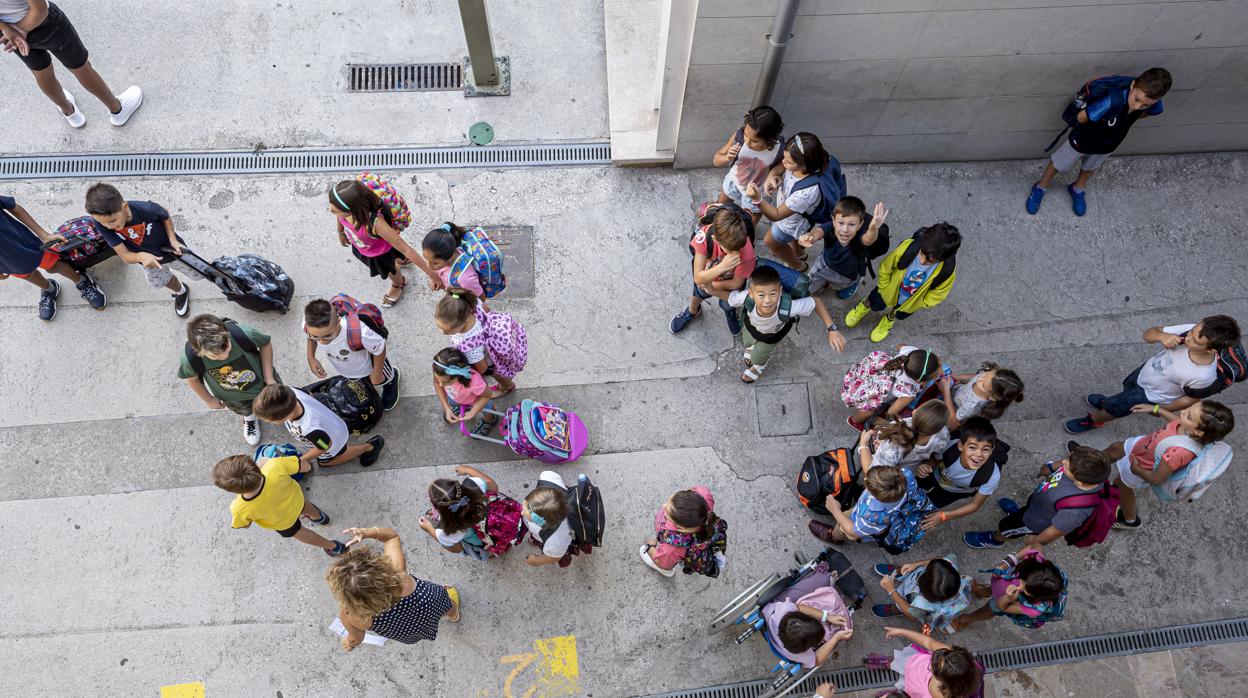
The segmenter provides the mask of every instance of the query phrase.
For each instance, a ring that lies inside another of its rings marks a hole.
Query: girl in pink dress
[[[675,576],[677,564],[684,563],[683,571],[687,574],[699,573],[712,577],[717,577],[725,562],[727,524],[714,513],[714,499],[708,489],[701,485],[672,494],[655,516],[655,536],[640,548],[640,556],[644,564],[667,577]]]
[[[485,311],[481,306],[476,295],[462,288],[450,288],[439,302],[435,314],[436,324],[443,333],[450,336],[452,344],[464,354],[472,367],[483,376],[492,375],[501,390],[500,397],[515,389],[514,377],[524,368],[527,361],[527,335],[524,327],[509,314]]]
[[[966,648],[951,646],[916,631],[886,626],[884,635],[889,639],[902,639],[910,642],[911,646],[895,651],[890,665],[886,656],[872,655],[865,662],[869,667],[883,663],[901,676],[895,686],[908,698],[983,698],[984,669]],[[886,692],[879,695],[890,695]]]
[[[423,256],[410,247],[402,238],[391,211],[372,190],[356,179],[340,181],[329,190],[329,212],[335,216],[340,245],[351,247],[353,255],[369,268],[370,276],[388,278],[390,287],[380,303],[385,307],[393,306],[401,297],[408,280],[397,266],[405,259],[414,263],[429,276],[430,290],[440,288],[442,282],[429,267]]]

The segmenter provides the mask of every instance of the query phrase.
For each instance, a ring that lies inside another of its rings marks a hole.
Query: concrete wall
[[[1176,79],[1163,116],[1138,123],[1120,152],[1129,153],[1248,150],[1248,0],[1146,2],[1142,0],[803,0],[772,101],[787,122],[785,132],[814,131],[834,154],[846,162],[946,161],[1037,157],[1062,125],[1058,114],[1076,88],[1089,77],[1109,73],[1134,74],[1154,65],[1168,68]],[[704,166],[740,122],[753,94],[777,0],[700,0],[676,157],[677,167]]]

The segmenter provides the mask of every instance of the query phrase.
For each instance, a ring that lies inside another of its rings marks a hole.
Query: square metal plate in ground
[[[755,396],[757,420],[760,436],[765,437],[795,436],[809,434],[812,428],[812,421],[808,387],[807,383],[789,383],[787,384],[768,384],[755,387]]]
[[[529,226],[482,226],[503,254],[503,270],[507,280],[507,287],[499,299],[532,299],[535,293],[534,248],[533,228]]]

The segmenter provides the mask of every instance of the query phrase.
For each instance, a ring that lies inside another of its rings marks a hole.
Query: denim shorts
[[[1101,405],[1103,410],[1117,418],[1125,417],[1131,413],[1131,408],[1137,404],[1145,404],[1149,402],[1144,389],[1138,385],[1138,377],[1143,365],[1133,371],[1122,383],[1123,390],[1116,395],[1108,396]]]

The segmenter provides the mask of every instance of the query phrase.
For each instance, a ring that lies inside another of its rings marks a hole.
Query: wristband
[[[942,511],[938,512],[938,513],[940,520],[942,523],[946,523],[948,521],[948,517],[946,513],[947,512]]]
[[[825,609],[822,613],[821,618],[821,623],[826,625],[827,621],[827,615],[828,615],[826,610]]]
[[[1160,406],[1161,405],[1154,405],[1152,412],[1153,415],[1155,416],[1159,414]]]

